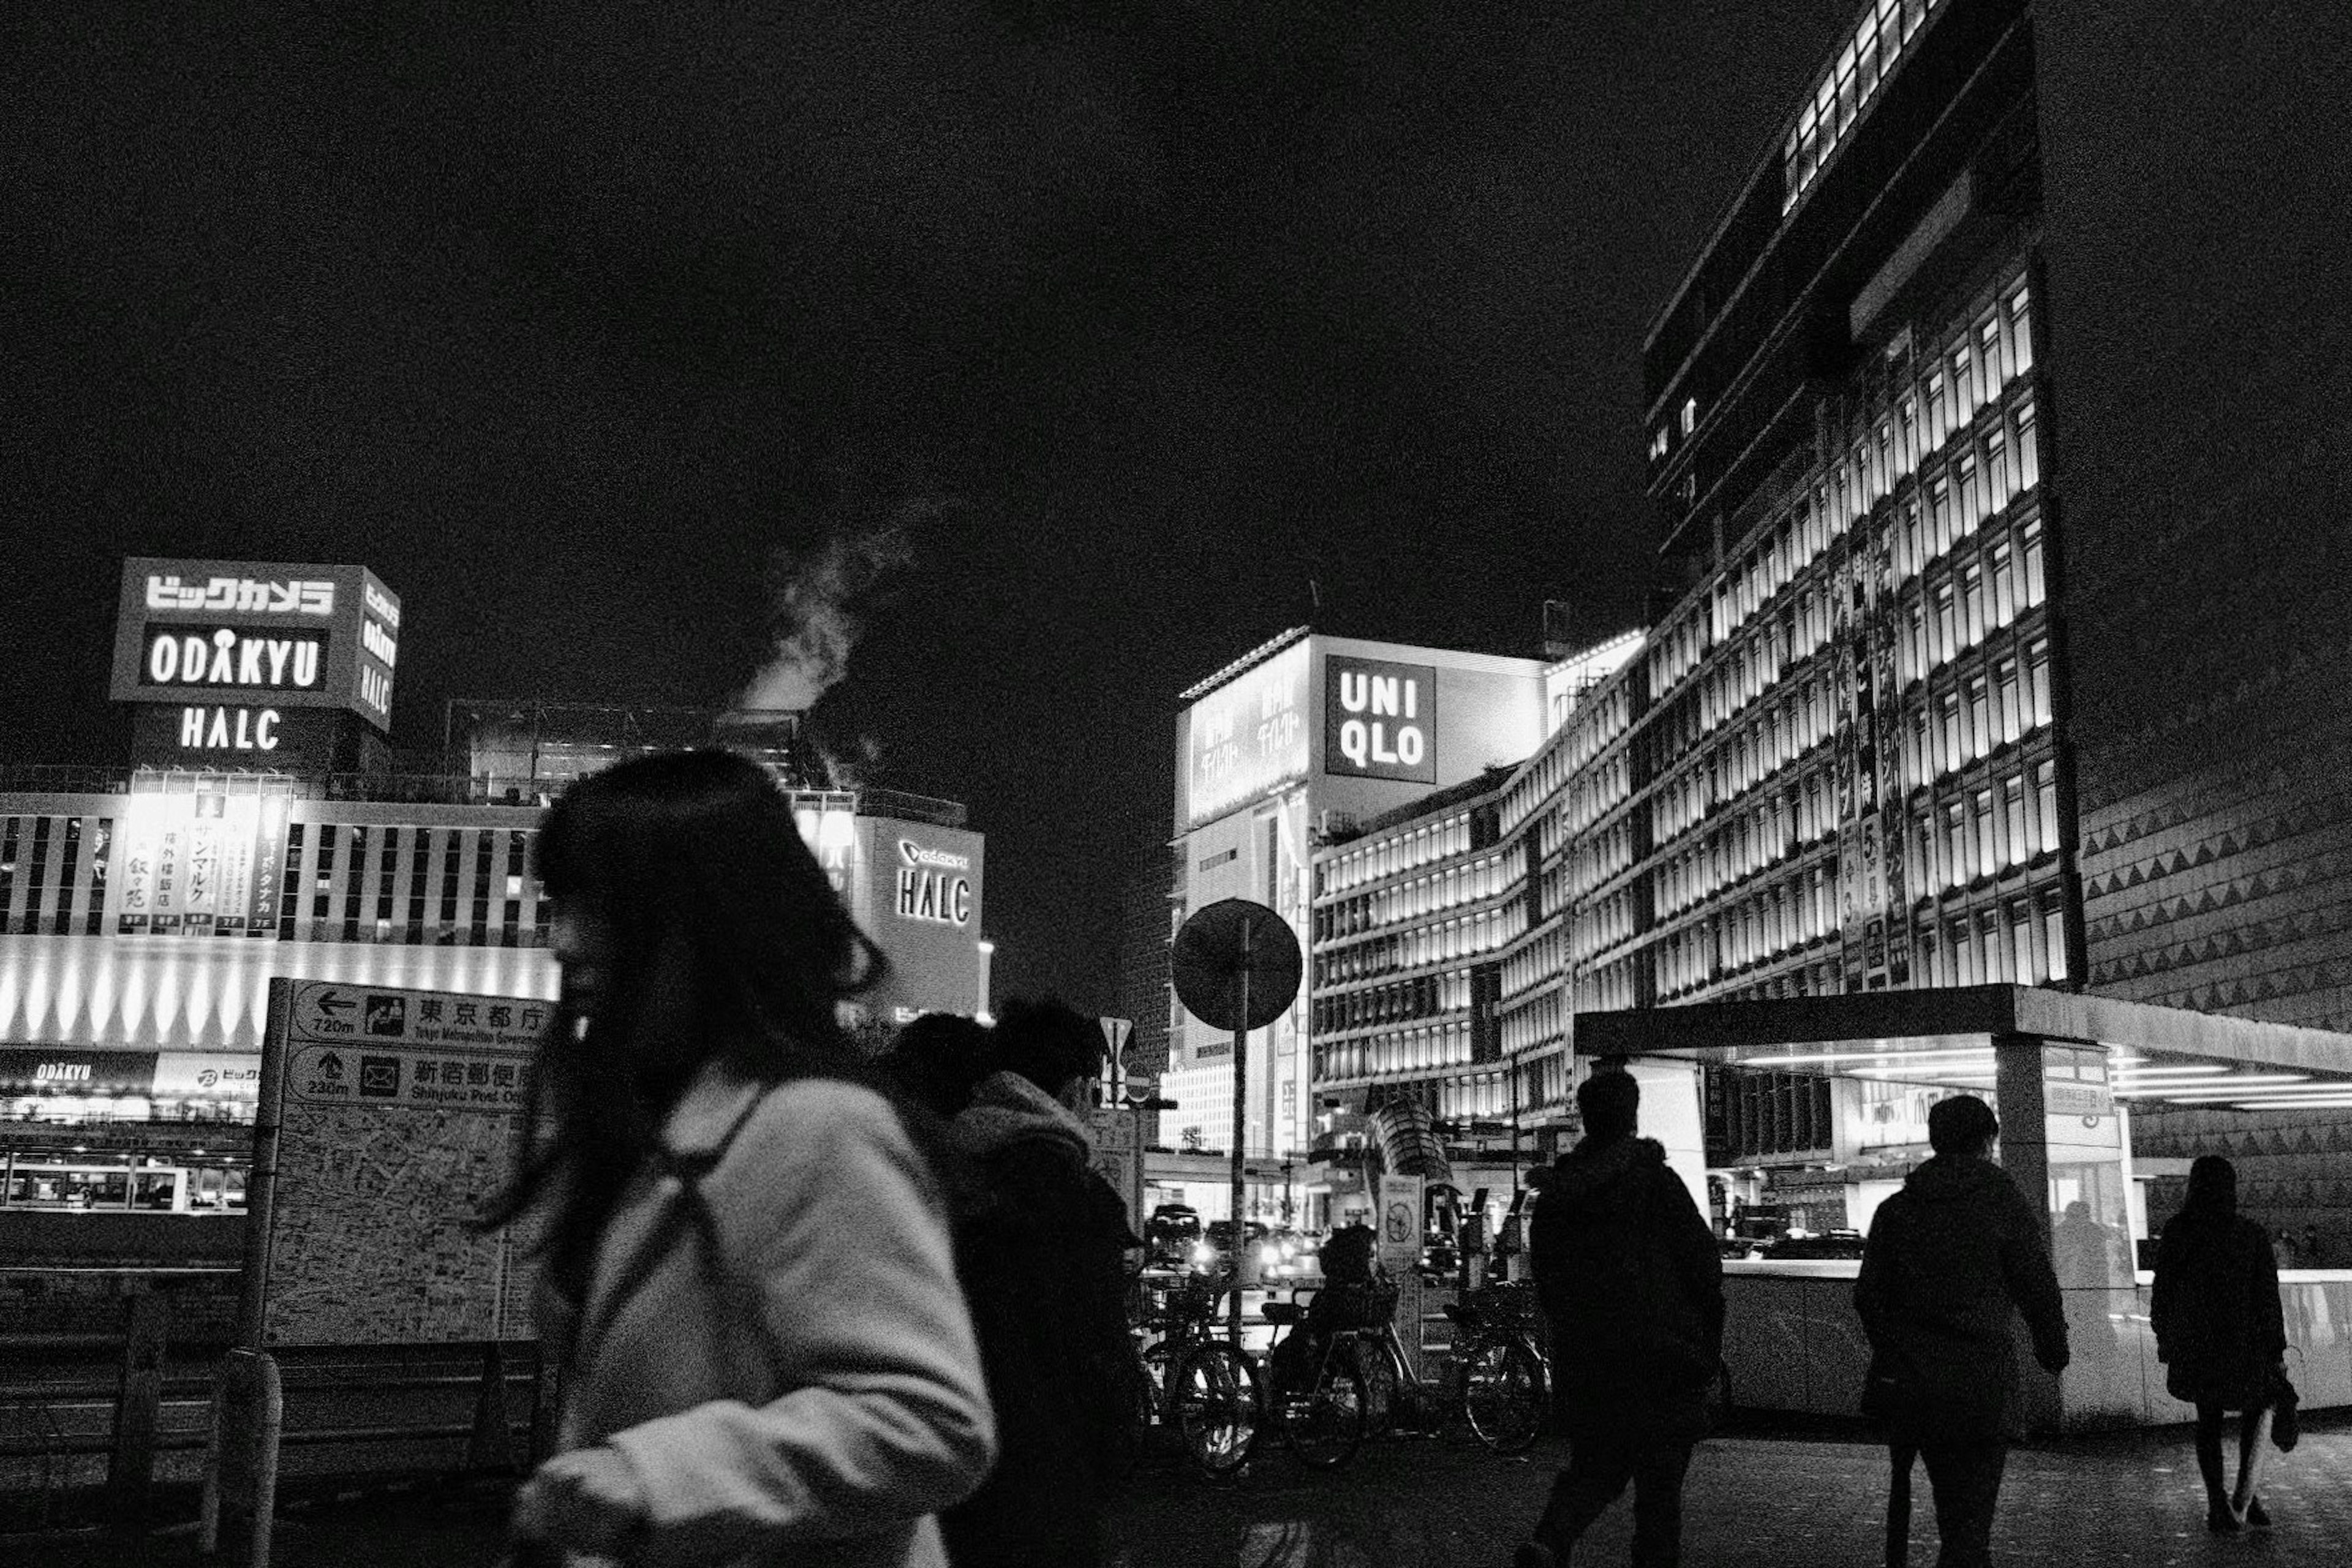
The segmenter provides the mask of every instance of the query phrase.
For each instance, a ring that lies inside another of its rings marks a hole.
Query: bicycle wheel
[[[1211,1343],[1189,1348],[1180,1363],[1175,1391],[1177,1425],[1188,1452],[1202,1470],[1213,1479],[1232,1475],[1248,1460],[1256,1437],[1257,1423],[1255,1379],[1245,1360],[1225,1344]]]
[[[1515,1339],[1482,1340],[1464,1361],[1464,1408],[1469,1425],[1481,1442],[1496,1454],[1517,1454],[1531,1447],[1542,1425],[1545,1409],[1545,1380],[1540,1362],[1530,1349]]]
[[[1318,1468],[1334,1468],[1352,1458],[1361,1446],[1367,1427],[1369,1404],[1361,1376],[1353,1363],[1335,1354],[1326,1356],[1310,1387],[1286,1389],[1278,1380],[1274,1385],[1272,1404],[1275,1421],[1287,1445],[1306,1465]]]

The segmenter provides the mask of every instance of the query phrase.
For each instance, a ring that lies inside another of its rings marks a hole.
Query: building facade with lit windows
[[[2306,187],[2322,137],[2308,76],[2263,69],[2264,58],[2352,63],[2352,17],[2326,7],[2207,18],[2153,3],[2087,9],[2015,0],[1873,0],[1864,5],[1657,319],[1643,347],[1650,493],[1662,521],[1660,567],[1630,731],[1631,936],[1588,956],[1601,1010],[1997,984],[2057,987],[2324,1028],[2352,1018],[2352,921],[2343,921],[2352,818],[2340,789],[2352,620],[2340,587],[2352,537],[2342,452],[2352,449],[2352,271],[2331,236],[2342,203]],[[1838,1215],[1834,1173],[1812,1194],[1793,1184],[1854,1153],[1857,1120],[1909,1124],[1888,1085],[1714,1064],[1702,1072],[1709,1163],[1780,1166],[1791,1209]],[[2219,1136],[2257,1158],[2309,1140],[2290,1105],[2322,1079],[2231,1116],[2150,1100],[2137,1112],[2141,1150],[2167,1157]],[[2325,1152],[2304,1172],[2351,1191],[2352,1164]],[[2283,1176],[2265,1203],[2308,1209]]]
[[[149,1185],[170,1178],[173,1205],[240,1207],[247,1141],[220,1129],[252,1121],[270,980],[281,978],[482,994],[522,1029],[557,994],[548,916],[531,853],[544,805],[568,781],[629,755],[683,742],[646,713],[612,728],[545,726],[540,774],[501,748],[458,747],[437,773],[338,770],[339,762],[391,754],[355,742],[340,713],[320,716],[270,686],[272,647],[310,647],[312,685],[341,689],[342,622],[363,585],[370,616],[398,605],[362,569],[136,561],[126,574],[124,642],[133,675],[164,668],[157,647],[227,661],[193,694],[132,685],[133,762],[115,769],[20,764],[0,773],[0,1209],[144,1206]],[[862,1001],[877,1033],[922,1011],[985,1012],[988,948],[981,935],[984,844],[957,804],[878,790],[834,790],[794,739],[797,716],[770,716],[760,727],[705,712],[694,738],[742,751],[769,767],[791,798],[801,832],[863,928],[892,962],[887,980]],[[397,648],[383,635],[368,639],[368,658],[388,669]],[[230,749],[220,756],[179,754],[218,731]],[[271,613],[311,618],[282,626],[260,622]],[[203,725],[178,722],[179,707],[202,711]],[[240,755],[236,737],[275,743]],[[389,688],[359,689],[373,711]]]
[[[1494,1009],[1500,952],[1521,934],[1527,915],[1521,871],[1499,840],[1498,817],[1504,771],[1496,770],[1370,821],[1316,851],[1307,975],[1314,1086],[1326,1105],[1339,1095],[1402,1096],[1417,1100],[1444,1121],[1498,1120],[1508,1111]]]
[[[2019,0],[1877,0],[1868,4],[1665,309],[1644,345],[1651,494],[1664,519],[1661,581],[1631,747],[1639,910],[1632,940],[1600,962],[1612,994],[1634,1005],[1780,998],[1927,986],[2077,984],[2085,967],[2075,847],[2057,489],[2048,436],[2051,377],[2031,23]],[[1833,1143],[1824,1082],[1734,1073],[1711,1077],[1706,1096],[1712,1153],[1721,1160],[1823,1158]]]
[[[1641,901],[1634,876],[1635,842],[1629,731],[1641,710],[1643,633],[1633,632],[1609,640],[1553,667],[1553,725],[1541,748],[1513,773],[1501,793],[1496,826],[1518,863],[1526,914],[1523,928],[1500,954],[1496,1001],[1497,1046],[1507,1071],[1507,1113],[1539,1154],[1548,1154],[1562,1131],[1574,1128],[1571,1021],[1577,1012],[1632,1005],[1631,966],[1619,961],[1637,930]]]
[[[1174,873],[1168,912],[1171,933],[1192,911],[1233,897],[1271,907],[1300,935],[1304,957],[1317,917],[1313,876],[1318,845],[1528,756],[1540,737],[1546,707],[1540,661],[1327,636],[1299,627],[1264,645],[1184,693],[1177,724]],[[1291,1007],[1266,1028],[1251,1034],[1244,1073],[1242,1152],[1271,1171],[1289,1161],[1292,1183],[1276,1176],[1248,1189],[1263,1217],[1311,1194],[1294,1187],[1315,1135],[1316,1065],[1309,1050],[1314,988],[1310,973]],[[1167,1065],[1159,1091],[1176,1104],[1160,1114],[1160,1141],[1177,1152],[1230,1151],[1235,1135],[1234,1037],[1190,1016],[1170,994]],[[1209,1217],[1223,1216],[1230,1200],[1221,1176],[1183,1186],[1184,1198]]]

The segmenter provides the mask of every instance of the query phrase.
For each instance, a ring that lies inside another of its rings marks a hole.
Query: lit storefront
[[[1666,1144],[1669,1161],[1705,1208],[1710,1177],[1737,1184],[1773,1168],[1789,1172],[1855,1231],[1927,1157],[1926,1108],[1951,1094],[1972,1093],[1992,1103],[2001,1121],[1998,1161],[2050,1216],[2053,1259],[2063,1291],[2074,1360],[2062,1377],[2030,1381],[2032,1424],[2041,1431],[2186,1421],[2194,1413],[2168,1396],[2147,1326],[2147,1242],[2179,1202],[2176,1160],[2146,1171],[2134,1161],[2134,1123],[2189,1108],[2352,1110],[2352,1037],[2031,987],[1988,985],[1579,1015],[1575,1031],[1580,1058],[1622,1058],[1643,1085],[1643,1131]],[[1851,1257],[1727,1259],[1727,1359],[1735,1401],[1751,1407],[1843,1415],[1853,1408],[1867,1356],[1850,1300],[1859,1264]],[[2292,1339],[2306,1355],[2299,1384],[2307,1407],[2352,1405],[2352,1270],[2289,1270],[2284,1279]],[[1738,1159],[1736,1113],[1702,1086],[1764,1072],[1778,1088],[1765,1114],[1821,1121],[1808,1133],[1822,1157],[1801,1167]]]

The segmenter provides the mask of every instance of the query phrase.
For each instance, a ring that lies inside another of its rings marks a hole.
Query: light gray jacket
[[[565,1450],[604,1443],[625,1458],[650,1499],[649,1533],[630,1557],[638,1568],[805,1564],[836,1568],[945,1568],[935,1513],[973,1491],[994,1459],[993,1422],[945,1225],[919,1157],[887,1101],[866,1088],[821,1078],[762,1086],[714,1063],[690,1086],[662,1132],[678,1169],[699,1168],[700,1211],[676,1171],[645,1171],[627,1188],[601,1243],[586,1300],[571,1333],[560,1438]]]

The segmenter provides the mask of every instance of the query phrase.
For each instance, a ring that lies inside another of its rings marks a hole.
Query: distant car
[[[1192,1249],[1191,1265],[1197,1273],[1223,1273],[1231,1270],[1234,1230],[1231,1221],[1220,1220],[1207,1223]],[[1254,1247],[1265,1243],[1269,1234],[1269,1227],[1262,1222],[1245,1222],[1243,1233],[1245,1243]]]
[[[1181,1204],[1162,1204],[1156,1206],[1145,1223],[1144,1235],[1150,1262],[1178,1267],[1189,1267],[1193,1260],[1194,1248],[1202,1237],[1202,1222],[1196,1210]]]
[[[1275,1226],[1257,1246],[1260,1275],[1266,1279],[1295,1280],[1319,1277],[1319,1237],[1286,1226]]]
[[[1440,1232],[1433,1231],[1426,1235],[1418,1269],[1424,1279],[1433,1282],[1451,1280],[1457,1278],[1461,1258],[1459,1247],[1454,1240]]]

